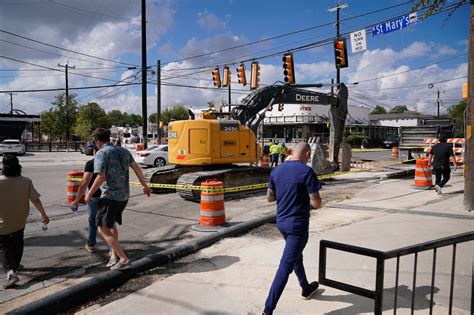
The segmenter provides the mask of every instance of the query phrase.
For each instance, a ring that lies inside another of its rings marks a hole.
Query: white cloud
[[[219,19],[216,15],[206,10],[202,12],[198,12],[198,15],[196,23],[203,28],[211,30],[220,29],[225,28],[226,25],[226,21]],[[226,19],[227,18],[231,17],[228,15],[226,15]]]

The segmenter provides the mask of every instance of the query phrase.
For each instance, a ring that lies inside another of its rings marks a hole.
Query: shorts
[[[99,206],[96,217],[96,222],[97,226],[100,226],[108,228],[113,228],[116,221],[120,226],[122,223],[122,213],[126,206],[129,200],[122,201],[118,201],[112,200],[106,198],[102,198],[99,202]]]

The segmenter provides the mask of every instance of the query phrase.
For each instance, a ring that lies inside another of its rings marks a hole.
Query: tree
[[[121,126],[125,126],[124,119],[122,112],[119,110],[113,110],[107,113],[107,118],[110,125]]]
[[[57,135],[61,136],[65,135],[65,139],[69,140],[72,129],[75,123],[77,112],[78,103],[76,99],[77,95],[75,94],[70,94],[66,103],[66,98],[65,93],[60,93],[62,94],[57,95],[52,103],[55,107],[53,109],[54,115],[57,120]]]
[[[450,106],[448,109],[448,115],[451,119],[456,128],[456,137],[463,137],[464,135],[463,131],[464,121],[464,112],[467,107],[467,103],[463,101],[458,104]]]
[[[102,127],[107,129],[111,126],[107,118],[107,115],[103,109],[95,102],[92,102],[85,105],[79,107],[75,126],[74,127],[74,134],[82,139],[90,139],[93,132],[97,127]]]
[[[403,113],[409,111],[406,105],[400,105],[396,106],[391,109],[390,109],[389,113]]]
[[[41,118],[41,123],[40,127],[41,131],[43,134],[47,134],[50,141],[56,136],[60,136],[61,135],[58,116],[57,111],[52,108],[47,111],[41,112],[40,116]]]
[[[376,105],[375,109],[371,112],[369,113],[372,114],[386,114],[387,112],[385,108],[381,106],[377,105]]]
[[[175,106],[165,109],[161,116],[162,120],[164,123],[164,125],[168,125],[169,122],[173,120],[187,120],[189,116],[189,114],[188,110],[185,106],[181,105],[175,105]]]

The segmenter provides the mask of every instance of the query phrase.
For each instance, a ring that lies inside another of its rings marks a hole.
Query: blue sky
[[[205,106],[210,100],[218,104],[228,99],[226,90],[213,89],[211,66],[227,64],[231,66],[233,85],[232,103],[237,103],[249,92],[249,88],[237,85],[235,66],[243,60],[247,60],[245,68],[250,69],[250,59],[257,58],[261,67],[261,84],[270,84],[283,79],[281,58],[283,52],[300,46],[330,39],[335,35],[335,14],[327,11],[338,3],[333,0],[303,1],[252,1],[248,0],[214,1],[149,1],[147,5],[148,65],[155,65],[157,59],[161,59],[163,80],[162,99],[164,107],[180,104],[197,108]],[[118,62],[140,65],[140,2],[136,0],[0,0],[0,29],[56,46],[111,60],[105,61],[39,44],[0,31],[0,54],[11,59],[0,58],[0,70],[17,70],[13,71],[0,71],[0,91],[59,88],[64,86],[64,74],[15,61],[10,58],[61,70],[56,64],[68,62],[76,67],[70,78],[70,87],[113,84],[119,80],[123,82],[139,82],[141,74],[136,70],[127,70],[125,65]],[[341,71],[342,81],[347,83],[350,91],[350,104],[364,107],[405,105],[428,114],[434,114],[436,94],[439,89],[443,101],[442,112],[461,99],[461,86],[467,79],[467,45],[469,22],[469,6],[465,5],[448,17],[448,11],[419,22],[414,26],[374,38],[367,33],[367,51],[356,53],[349,52],[349,67]],[[341,34],[363,29],[370,30],[370,25],[411,12],[412,3],[404,1],[377,1],[347,0],[348,7],[341,10]],[[335,76],[333,49],[331,43],[294,53],[297,83],[329,83]],[[131,113],[141,113],[141,87],[128,86],[76,92],[81,103],[96,101],[107,110],[118,109]],[[14,98],[15,107],[32,114],[47,110],[56,92],[19,93]],[[156,109],[156,87],[148,85],[149,114]],[[0,112],[8,112],[9,95],[0,94]],[[247,46],[192,59],[185,59],[239,45]],[[246,44],[293,32],[297,33],[251,45]],[[157,79],[151,71],[147,77],[151,83]],[[374,10],[380,10],[374,14],[363,15]],[[194,88],[175,86],[186,85]]]

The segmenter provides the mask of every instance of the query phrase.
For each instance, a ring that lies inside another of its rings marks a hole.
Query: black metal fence
[[[69,142],[68,144],[64,143],[27,143],[26,146],[26,151],[29,152],[57,152],[76,151],[80,151],[81,147],[81,142]]]
[[[320,284],[338,289],[369,298],[374,299],[374,314],[382,314],[383,300],[383,293],[385,266],[385,261],[389,259],[396,258],[396,271],[394,301],[394,314],[396,314],[397,308],[398,283],[399,279],[400,256],[414,254],[413,286],[411,300],[411,312],[413,315],[415,303],[415,294],[417,274],[418,253],[429,250],[433,250],[433,262],[431,278],[430,305],[430,315],[433,311],[433,303],[437,253],[437,248],[448,246],[453,246],[450,284],[449,307],[449,314],[452,314],[453,295],[456,255],[456,246],[457,244],[474,240],[474,231],[465,233],[406,247],[385,252],[326,240],[320,240],[319,280]],[[351,253],[376,258],[376,267],[375,290],[370,290],[326,278],[326,270],[327,250],[328,248]],[[471,314],[474,314],[474,299],[471,303]],[[471,290],[474,291],[474,283]],[[474,297],[474,292],[470,294]],[[472,255],[472,252],[467,254]]]

